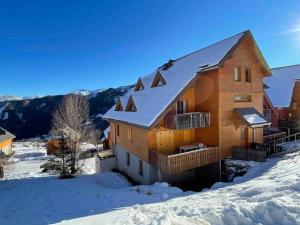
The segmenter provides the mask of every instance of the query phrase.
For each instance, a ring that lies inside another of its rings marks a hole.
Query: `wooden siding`
[[[300,121],[300,82],[295,82],[295,84],[293,90],[293,94],[292,96],[290,109],[291,117],[292,120]],[[293,106],[294,103],[294,108]]]
[[[260,112],[263,113],[263,83],[264,71],[258,57],[255,52],[255,47],[250,37],[246,37],[241,41],[239,45],[219,70],[219,106],[220,110],[219,115],[219,125],[220,123],[219,132],[219,145],[224,157],[232,155],[232,146],[241,146],[242,142],[242,134],[244,127],[239,124],[233,122],[235,117],[233,110],[235,108],[253,107]],[[252,102],[234,102],[234,95],[252,95]],[[241,81],[234,81],[234,66],[241,66]],[[256,129],[256,142],[261,143],[263,138],[262,129]],[[251,82],[246,82],[245,75],[245,68],[251,68]],[[253,134],[252,129],[249,129],[247,133],[247,138],[246,142],[251,143],[253,139]]]
[[[201,128],[195,129],[196,137],[196,141],[202,143],[206,144],[208,146],[219,146],[219,91],[219,87],[218,70],[208,72],[202,73],[196,81],[195,84],[196,88],[194,90],[194,94],[196,98],[195,107],[196,111],[210,112],[210,126],[206,128]]]
[[[156,166],[167,174],[170,175],[183,172],[189,170],[197,168],[206,165],[220,161],[220,157],[218,148],[214,147],[215,148],[211,148],[196,150],[190,152],[178,154],[168,155],[164,155],[154,150],[150,150],[149,155],[149,159],[152,164]]]
[[[148,141],[147,130],[145,129],[140,128],[121,123],[115,122],[111,122],[110,125],[111,123],[110,135],[111,143],[120,145],[121,146],[133,154],[145,161],[148,161]],[[116,127],[119,126],[119,136],[117,136],[116,131]],[[128,133],[130,129],[131,131],[131,137],[130,139]]]

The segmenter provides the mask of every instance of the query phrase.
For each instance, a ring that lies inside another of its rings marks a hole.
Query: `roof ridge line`
[[[276,69],[285,68],[289,67],[300,66],[300,62],[299,64],[290,65],[277,67],[271,68],[271,70]]]
[[[214,43],[202,48],[195,51],[187,54],[183,56],[176,59],[174,60],[176,61],[188,56],[195,53],[210,47],[214,45],[218,44],[229,39],[239,35],[244,34],[250,31],[249,29],[248,29],[244,31],[239,33],[226,38],[220,41]]]

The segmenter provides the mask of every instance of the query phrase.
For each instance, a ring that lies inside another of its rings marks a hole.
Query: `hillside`
[[[51,174],[41,173],[40,166],[47,157],[45,148],[34,143],[21,142],[13,144],[15,153],[12,159],[15,163],[11,163],[5,166],[6,175],[0,183],[0,199],[5,204],[0,204],[0,224],[44,225],[49,224],[75,225],[110,224],[168,225],[172,224],[179,225],[205,224],[222,225],[248,225],[257,224],[271,225],[275,224],[282,225],[295,225],[300,223],[300,152],[293,153],[279,158],[274,158],[262,163],[236,161],[236,163],[252,166],[244,176],[235,178],[233,183],[217,183],[211,189],[200,192],[183,192],[178,188],[172,187],[165,183],[157,183],[149,185],[132,186],[121,174],[111,172],[92,174],[94,163],[85,162],[88,169],[84,174],[73,179],[61,180]],[[295,150],[300,147],[300,143],[293,143]]]
[[[31,138],[48,134],[51,126],[51,116],[56,107],[63,99],[64,95],[57,95],[55,96],[49,96],[31,99],[2,101],[0,103],[0,126],[3,127],[16,135],[18,139],[22,139]],[[101,117],[106,111],[114,105],[115,98],[120,95],[124,95],[133,86],[124,86],[126,87],[112,88],[95,92],[85,92],[84,96],[88,99],[91,108],[90,109],[91,116],[98,128],[105,129],[108,124]],[[82,92],[76,92],[76,94],[82,94]]]

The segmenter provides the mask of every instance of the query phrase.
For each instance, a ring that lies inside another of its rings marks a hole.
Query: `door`
[[[168,155],[174,153],[174,132],[172,131],[160,131],[156,133],[156,147],[157,151]]]

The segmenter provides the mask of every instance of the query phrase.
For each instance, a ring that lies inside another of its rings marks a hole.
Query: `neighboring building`
[[[263,118],[263,77],[271,75],[271,71],[263,57],[250,31],[246,31],[175,60],[170,60],[149,75],[138,79],[135,87],[126,96],[118,98],[116,105],[103,116],[109,120],[110,126],[110,145],[116,156],[116,165],[119,170],[127,174],[137,182],[146,184],[158,181],[173,181],[200,171],[203,166],[218,165],[221,159],[232,155],[232,148],[236,146],[246,148],[253,142],[262,143],[263,139],[263,126],[271,124]]]
[[[14,135],[4,129],[0,127],[0,154],[1,152],[3,153],[7,156],[13,155],[12,154],[12,142],[15,137]]]
[[[288,133],[294,133],[300,130],[299,124],[300,118],[300,65],[294,65],[290,66],[282,67],[272,69],[273,76],[265,79],[264,81],[267,86],[265,90],[264,105],[264,115],[269,119],[271,119],[273,128],[278,128],[278,130],[284,131]]]
[[[57,139],[52,139],[48,141],[46,145],[47,155],[56,155],[60,148],[61,144],[61,140]]]

